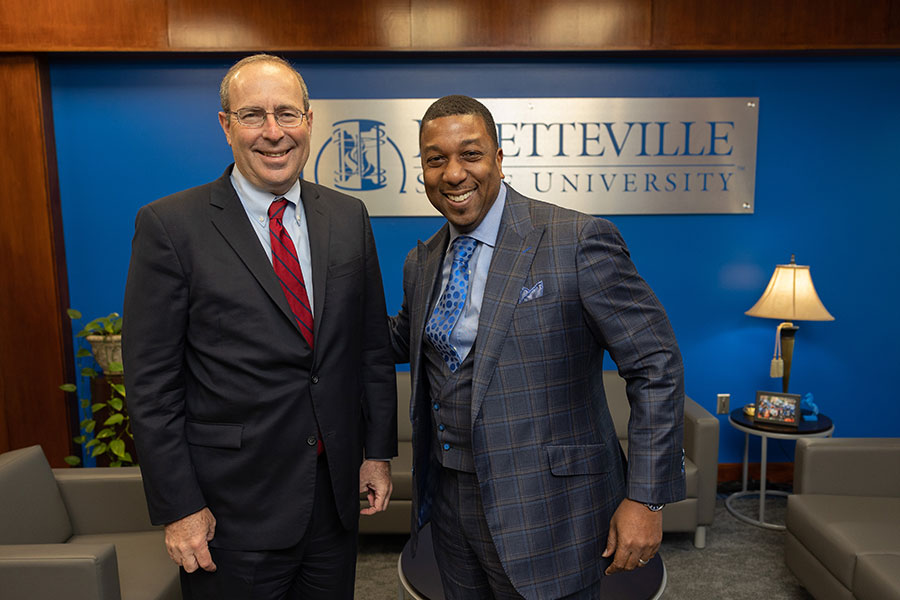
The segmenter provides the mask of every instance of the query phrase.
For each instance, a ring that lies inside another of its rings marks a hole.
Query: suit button
[[[444,443],[446,444],[443,444],[443,449],[446,451],[450,449],[450,445],[448,443]]]
[[[316,446],[317,444],[317,439],[315,436],[311,435],[307,438],[307,444],[310,446]]]
[[[436,412],[437,411],[440,409],[440,404],[436,402],[433,404],[433,408]]]
[[[316,384],[319,382],[319,378],[317,374],[313,374],[311,378],[311,382],[314,384]]]
[[[439,431],[442,431],[442,433],[445,429],[445,425],[443,424],[439,424],[438,427]]]

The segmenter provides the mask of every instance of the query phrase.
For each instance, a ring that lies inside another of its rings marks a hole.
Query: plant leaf
[[[92,457],[95,457],[104,453],[108,450],[107,444],[103,443],[99,443],[92,451]]]
[[[123,407],[123,402],[121,398],[115,397],[111,397],[109,400],[109,405],[117,411],[121,411]]]
[[[78,466],[81,462],[81,460],[78,456],[71,455],[69,456],[64,457],[64,461],[69,465],[75,467],[73,466]]]
[[[66,384],[61,385],[60,384],[59,389],[65,392],[76,392],[78,387],[74,384],[70,383],[66,383]]]
[[[82,318],[82,314],[78,310],[70,308],[68,308],[67,313],[70,319],[75,320],[80,319]]]
[[[80,436],[73,437],[73,441],[78,444],[84,444],[86,439],[87,438],[83,435],[78,435]]]
[[[115,436],[115,431],[110,428],[105,428],[98,432],[95,436],[96,439],[103,439]]]
[[[124,421],[124,415],[120,413],[117,413],[112,415],[103,423],[105,426],[118,424]]]
[[[97,376],[98,374],[96,370],[90,367],[84,367],[81,371],[81,375],[84,376],[90,377],[92,378]]]
[[[106,406],[106,404],[104,403],[96,403],[91,406],[91,410],[92,414],[97,412]]]
[[[114,361],[110,361],[108,367],[109,365],[109,371],[114,373],[123,371],[123,364],[120,362]]]
[[[76,358],[79,358],[88,357],[92,355],[90,351],[88,349],[84,348],[80,348],[76,353]]]
[[[119,439],[115,439],[110,442],[109,445],[110,450],[118,457],[123,457],[125,453],[125,444],[123,440]]]
[[[123,456],[123,460],[128,461],[126,462],[132,463],[134,462],[130,453],[126,451]]]
[[[84,447],[87,448],[85,449],[91,448],[99,444],[100,442],[98,439],[94,438],[87,442]]]
[[[119,394],[124,397],[125,395],[125,386],[122,384],[116,383],[112,383],[110,384],[113,390],[114,390]]]
[[[92,419],[89,419],[84,427],[84,430],[89,433],[93,432],[96,426],[96,421]]]

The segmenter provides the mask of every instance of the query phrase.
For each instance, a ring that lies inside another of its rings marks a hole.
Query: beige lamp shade
[[[791,264],[777,266],[761,298],[745,314],[756,317],[780,319],[786,321],[830,321],[835,319],[826,309],[818,297],[811,278],[809,266],[797,265],[792,254]]]

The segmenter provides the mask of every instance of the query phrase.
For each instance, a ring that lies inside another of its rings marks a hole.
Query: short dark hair
[[[464,95],[449,95],[436,100],[426,111],[421,121],[419,130],[420,140],[423,127],[425,123],[439,118],[458,115],[473,115],[481,118],[493,143],[495,148],[499,148],[499,144],[495,122],[490,112],[482,103],[475,99]]]

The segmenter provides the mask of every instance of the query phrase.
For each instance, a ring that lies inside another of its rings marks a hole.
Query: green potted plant
[[[122,360],[121,339],[122,317],[114,312],[105,317],[100,317],[91,321],[84,326],[77,336],[85,338],[92,348],[93,356],[106,375],[122,373]],[[69,309],[70,318],[77,319],[81,318],[81,314],[77,310]]]
[[[122,381],[121,334],[122,318],[116,312],[109,315],[92,320],[80,330],[76,336],[87,340],[91,345],[92,351],[82,347],[76,353],[76,360],[93,356],[102,369],[109,387],[104,400],[92,403],[90,398],[80,398],[81,409],[91,412],[80,423],[82,434],[72,438],[94,457],[112,467],[136,465],[137,461],[129,450],[133,445],[133,436],[126,404],[126,391]],[[80,371],[81,375],[93,380],[101,374],[91,366],[83,366]],[[64,460],[73,467],[82,463],[79,456],[67,456]],[[59,388],[67,392],[78,392],[75,383],[66,383]],[[81,312],[68,308],[68,315],[73,321],[82,318]]]

